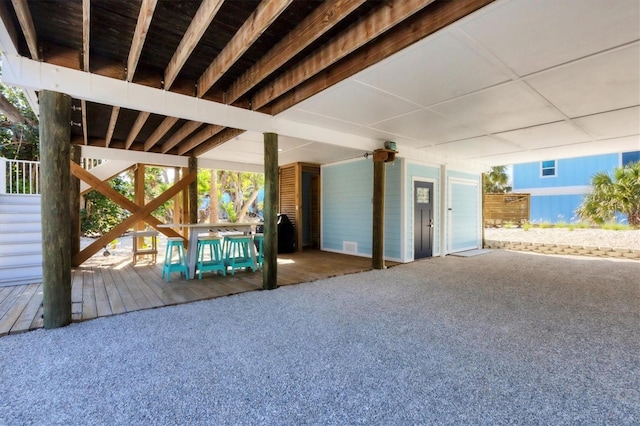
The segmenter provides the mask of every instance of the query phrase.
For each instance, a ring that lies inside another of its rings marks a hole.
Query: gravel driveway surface
[[[306,284],[94,320],[55,330],[43,330],[0,338],[0,425],[258,424],[387,424],[639,424],[640,416],[640,262],[585,258],[575,259],[495,250],[482,256],[434,258],[384,270],[344,276]]]

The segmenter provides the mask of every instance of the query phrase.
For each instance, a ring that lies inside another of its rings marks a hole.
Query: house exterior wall
[[[321,188],[322,233],[321,246],[323,250],[366,256],[372,256],[372,223],[373,167],[371,160],[361,159],[353,161],[323,166],[321,173]],[[385,258],[399,261],[401,257],[401,226],[401,161],[386,164],[385,211]]]
[[[584,195],[589,191],[591,178],[595,173],[603,171],[612,172],[614,168],[620,166],[621,157],[619,153],[555,160],[555,176],[542,176],[541,167],[541,162],[518,164],[513,166],[513,192],[531,194],[531,206],[530,217],[532,222],[547,222],[551,223],[580,221],[575,212],[582,202]]]
[[[424,164],[400,158],[386,166],[385,211],[385,259],[407,263],[414,260],[413,184],[417,181],[433,182],[434,211],[433,257],[464,249],[480,247],[481,241],[480,217],[481,213],[480,176],[453,170],[447,170],[442,166],[434,164]],[[321,249],[324,250],[370,257],[372,253],[372,220],[373,166],[370,160],[360,159],[322,166],[321,175]],[[450,220],[451,213],[445,218],[448,223],[452,220],[452,225],[443,226],[443,204],[453,206],[456,213]],[[449,189],[443,190],[443,175]],[[442,236],[446,236],[443,248]]]

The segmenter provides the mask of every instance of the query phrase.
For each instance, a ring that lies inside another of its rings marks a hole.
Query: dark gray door
[[[420,182],[416,181],[414,184],[413,196],[414,204],[414,259],[418,259],[432,256],[433,236],[434,227],[433,218],[433,182]]]

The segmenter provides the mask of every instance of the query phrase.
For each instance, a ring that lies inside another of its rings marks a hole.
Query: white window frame
[[[557,177],[557,169],[558,165],[557,164],[557,160],[546,160],[540,162],[540,177],[543,178],[550,178]],[[548,170],[549,169],[553,169],[553,174],[547,175],[544,174],[544,170]],[[544,167],[544,163],[549,162],[550,162],[553,161],[553,167]]]

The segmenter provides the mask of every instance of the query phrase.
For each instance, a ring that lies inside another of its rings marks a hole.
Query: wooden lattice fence
[[[530,219],[530,194],[516,193],[507,193],[505,194],[484,194],[483,203],[483,209],[484,227],[490,227],[503,226],[506,222],[521,226]]]

